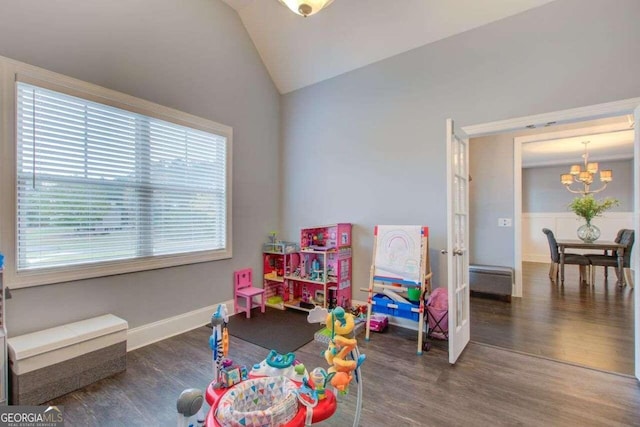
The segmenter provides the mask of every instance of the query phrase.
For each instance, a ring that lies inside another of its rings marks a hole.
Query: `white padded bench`
[[[11,379],[11,404],[28,405],[38,405],[126,369],[126,341],[128,325],[126,321],[111,314],[101,316],[15,337],[8,338],[9,360]]]

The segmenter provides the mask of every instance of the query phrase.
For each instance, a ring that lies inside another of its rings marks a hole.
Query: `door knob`
[[[453,253],[458,256],[463,255],[463,250],[459,249],[455,249]]]
[[[443,249],[439,252],[442,254],[447,254],[448,252],[447,250]]]

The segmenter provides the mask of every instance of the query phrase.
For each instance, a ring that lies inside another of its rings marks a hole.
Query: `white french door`
[[[469,265],[468,242],[469,212],[468,203],[469,163],[468,159],[469,149],[469,140],[465,133],[454,127],[453,119],[447,119],[446,123],[447,137],[447,243],[449,330],[449,363],[454,364],[470,340],[470,317]]]
[[[638,253],[640,230],[640,133],[639,129],[640,123],[640,105],[634,109],[634,201],[634,220],[636,254]],[[638,380],[640,380],[640,297],[638,289],[634,289],[634,317],[635,323],[634,327],[635,333],[635,374]],[[636,287],[640,285],[640,265],[636,262],[634,277],[634,283]]]

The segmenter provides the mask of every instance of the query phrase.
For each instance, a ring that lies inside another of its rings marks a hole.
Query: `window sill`
[[[83,266],[63,267],[44,269],[33,271],[28,270],[17,272],[5,265],[4,274],[5,285],[15,289],[55,284],[65,282],[144,271],[213,261],[232,258],[232,250],[230,249],[219,251],[210,251],[188,254],[170,255],[100,263]]]

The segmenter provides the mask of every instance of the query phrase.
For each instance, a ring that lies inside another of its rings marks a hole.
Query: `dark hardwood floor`
[[[639,425],[640,389],[636,379],[583,368],[474,343],[469,345],[454,367],[448,363],[446,342],[435,342],[431,350],[421,356],[415,356],[416,332],[391,327],[386,333],[373,334],[369,343],[360,334],[360,349],[368,357],[362,368],[363,382],[363,407],[360,426],[511,426],[515,425],[536,426],[606,426]],[[127,371],[50,402],[50,404],[63,405],[67,426],[171,426],[176,424],[175,401],[181,390],[190,387],[205,388],[211,379],[211,356],[208,344],[211,329],[202,327],[190,332],[129,352]],[[266,357],[268,350],[230,336],[230,356],[237,363],[250,365]],[[352,426],[357,389],[354,383],[349,395],[341,400],[336,414],[320,426]],[[296,352],[297,357],[310,368],[327,365],[320,353],[327,347],[315,341],[304,346]]]
[[[537,263],[523,263],[523,298],[513,298],[511,303],[477,297],[471,298],[471,337],[473,341],[608,371],[630,375],[634,375],[634,337],[633,322],[634,316],[633,299],[634,291],[627,287],[618,287],[613,269],[609,269],[609,279],[605,282],[602,267],[596,271],[596,282],[594,286],[579,283],[577,266],[567,266],[564,286],[553,284],[548,277],[549,264]]]

